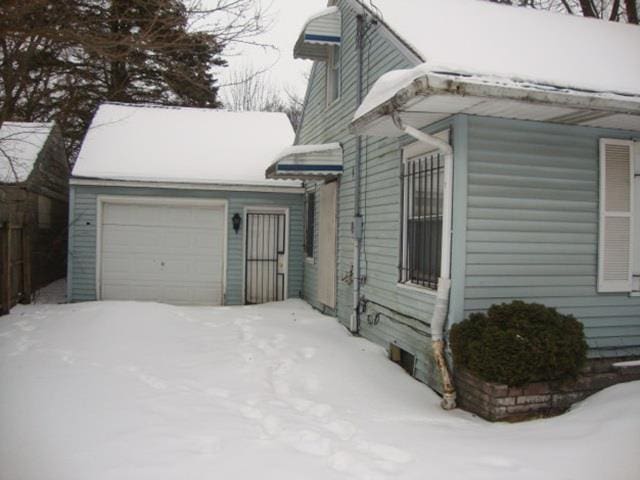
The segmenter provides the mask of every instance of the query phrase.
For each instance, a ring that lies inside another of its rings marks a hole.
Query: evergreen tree
[[[214,10],[207,10],[198,2],[187,3],[183,0],[1,0],[0,5],[0,100],[2,104],[0,120],[46,121],[54,119],[59,123],[69,143],[69,154],[75,154],[98,103],[112,101],[136,103],[150,102],[168,105],[215,107],[220,105],[217,97],[218,87],[211,69],[227,64],[220,56],[226,42],[234,40],[234,35],[251,35],[260,32],[259,14],[247,15],[254,0],[219,0]],[[234,18],[234,24],[225,25],[217,24],[215,28],[196,28],[197,22],[212,13],[225,13]]]

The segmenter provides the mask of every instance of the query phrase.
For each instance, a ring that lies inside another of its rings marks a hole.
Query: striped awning
[[[332,176],[342,175],[343,169],[343,152],[340,143],[329,143],[331,144],[307,145],[299,145],[287,148],[277,156],[274,162],[270,165],[266,171],[266,177],[272,179],[281,179],[283,178],[305,180],[320,179]]]
[[[308,59],[312,60],[323,61],[327,59],[329,47],[341,45],[341,13],[338,7],[332,6],[312,16],[305,24],[294,48],[294,58]]]

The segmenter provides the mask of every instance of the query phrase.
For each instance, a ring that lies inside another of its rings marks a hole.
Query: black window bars
[[[444,157],[440,154],[434,153],[409,159],[402,164],[401,180],[402,190],[402,219],[399,276],[399,282],[437,289],[441,260],[444,187]]]

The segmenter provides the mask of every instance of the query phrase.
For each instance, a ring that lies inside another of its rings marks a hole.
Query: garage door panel
[[[215,305],[222,303],[224,260],[225,219],[223,207],[202,207],[157,205],[115,204],[106,203],[103,210],[102,241],[101,295],[103,299],[157,301],[179,304],[198,304]]]
[[[223,249],[223,232],[213,229],[175,229],[168,231],[166,227],[109,225],[104,225],[102,238],[106,251],[119,251],[123,245],[138,250],[146,250],[165,251],[169,248],[179,252],[187,247],[203,249]],[[131,236],[135,236],[136,242],[132,245]]]

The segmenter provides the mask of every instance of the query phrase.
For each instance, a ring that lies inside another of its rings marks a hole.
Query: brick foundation
[[[533,383],[518,387],[486,382],[473,376],[470,372],[460,369],[455,371],[455,380],[459,407],[492,421],[518,421],[561,414],[572,405],[596,392],[612,385],[629,381],[640,380],[640,366],[621,368],[614,367],[612,364],[632,359],[628,358],[590,359],[579,377],[574,380]]]

